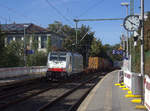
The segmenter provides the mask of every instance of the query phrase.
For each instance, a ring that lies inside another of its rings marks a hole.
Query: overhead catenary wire
[[[124,20],[124,18],[102,18],[102,19],[74,19],[74,22],[76,22],[76,24],[81,21],[110,21],[110,20]],[[89,31],[87,31],[80,41],[82,41],[88,33]],[[76,27],[76,32],[77,32],[77,27]],[[76,34],[76,38],[77,38],[77,34]],[[76,41],[77,41],[77,40]],[[77,42],[76,42],[77,43]]]
[[[81,17],[87,13],[95,8],[100,5],[102,5],[100,4],[104,2],[104,0],[98,0],[98,2],[96,2],[91,6],[89,7],[77,17],[77,18]],[[92,1],[93,3],[93,0]]]
[[[58,14],[62,16],[64,20],[66,20],[69,24],[73,26],[73,25],[72,21],[63,15],[54,5],[47,0],[45,0],[49,6],[55,10]]]
[[[18,15],[24,18],[29,19],[36,23],[38,23],[37,20],[36,20],[25,15],[19,13],[15,10],[14,9],[4,5],[5,4],[0,4],[0,7],[2,7],[8,10],[9,12],[14,13],[17,15]]]
[[[69,14],[69,13],[71,9],[68,7],[66,7],[66,10],[67,14]],[[70,15],[67,15],[72,21],[75,17],[71,16],[73,15],[68,16]],[[60,0],[61,3],[65,3],[65,1],[64,0]],[[63,6],[63,8],[64,8],[64,7]]]
[[[6,24],[8,20],[8,19],[4,17],[0,16],[0,20],[1,19],[5,21]],[[1,25],[1,21],[0,23]]]

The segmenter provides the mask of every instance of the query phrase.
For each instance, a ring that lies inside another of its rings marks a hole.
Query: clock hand
[[[129,20],[128,21],[132,24],[137,26],[139,26]]]

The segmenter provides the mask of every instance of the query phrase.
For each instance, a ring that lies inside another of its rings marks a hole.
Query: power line
[[[66,14],[70,13],[70,8],[68,7],[66,7]],[[74,16],[70,15],[69,17],[72,21],[74,18]],[[64,3],[66,2],[63,0],[59,0],[59,2]],[[63,8],[65,9],[64,6]]]
[[[98,6],[102,4],[101,3],[105,0],[101,0],[95,3],[91,6],[87,8],[84,12],[79,15],[78,18],[83,16],[83,15],[87,13]],[[92,0],[92,1],[93,1],[94,0]]]
[[[59,11],[54,5],[47,0],[45,0],[49,6],[53,8],[56,12],[64,18],[64,20],[65,20],[73,26],[72,22]]]
[[[28,16],[21,14],[20,14],[15,10],[4,5],[0,4],[0,6],[8,10],[8,11],[16,14],[23,17],[24,18],[30,19],[36,23],[39,23],[37,21],[33,19],[28,17]]]
[[[6,24],[8,20],[8,19],[4,17],[0,16],[1,19],[5,20]]]

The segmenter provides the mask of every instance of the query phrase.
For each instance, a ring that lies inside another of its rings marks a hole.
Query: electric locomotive
[[[72,75],[74,75],[83,71],[83,59],[82,55],[78,54],[79,53],[65,52],[50,52],[48,55],[47,65],[48,69],[46,75],[49,80],[51,80],[61,78],[63,77],[66,78]]]

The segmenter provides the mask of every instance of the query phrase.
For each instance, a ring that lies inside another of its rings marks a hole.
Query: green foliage
[[[49,24],[48,30],[49,28],[49,30],[58,34],[62,34],[62,28],[63,26],[61,22],[57,21],[56,20],[53,24]]]
[[[148,17],[146,21],[144,23],[144,64],[145,74],[146,74],[150,75],[150,67],[149,69],[150,65],[150,13],[148,13]],[[137,45],[138,46],[133,46],[134,42],[133,43],[133,38],[132,36],[132,41],[131,45],[132,43],[131,49],[132,47],[131,53],[132,57],[131,62],[132,66],[131,68],[132,72],[136,72],[139,73],[141,72],[140,68],[141,64],[141,54],[140,56],[141,52],[141,50],[140,46],[141,48],[141,43],[140,39],[138,40]],[[138,31],[139,35],[140,33],[140,28]]]
[[[1,61],[3,64],[2,63],[0,67],[12,67],[23,66],[23,51],[24,53],[23,47],[23,43],[21,40],[20,42],[12,41],[9,45],[8,43],[6,48],[5,46],[5,51],[3,53],[3,60]]]
[[[0,67],[2,67],[4,63],[5,51],[4,42],[5,42],[4,38],[5,40],[5,35],[4,34],[1,30],[0,28]]]
[[[150,65],[150,11],[148,14],[148,18],[147,19],[144,23],[144,64],[145,74],[146,74],[150,75],[150,67],[149,69]]]
[[[20,67],[24,66],[24,48],[23,41],[13,41],[9,44],[6,45],[8,46],[4,48],[3,54],[2,54],[0,63],[0,67]],[[27,55],[27,66],[44,66],[46,65],[47,57],[47,53],[43,52],[39,52],[36,50],[35,49],[35,53],[30,55]],[[36,49],[36,48],[37,47],[33,48]],[[34,42],[33,43],[34,45]]]
[[[35,53],[27,56],[27,65],[30,66],[45,66],[47,62],[47,53],[40,51],[35,51]]]
[[[36,51],[38,48],[38,40],[33,34],[32,37],[32,43],[31,48]]]
[[[0,53],[1,51],[0,56],[3,52],[4,50],[4,43],[5,39],[4,41],[5,36],[3,32],[2,33],[0,29]]]
[[[90,56],[96,57],[100,57],[101,56],[102,48],[102,44],[100,40],[96,40],[96,38],[94,38],[92,42],[91,47]]]
[[[51,37],[48,37],[47,46],[47,52],[51,52],[52,50]]]
[[[141,59],[139,58],[141,58],[140,53],[141,48],[140,47],[140,41],[137,42],[137,46],[134,46],[134,44],[133,37],[131,37],[130,41],[131,39],[131,57],[132,55],[131,62],[131,71],[133,72],[140,73],[140,63]]]

